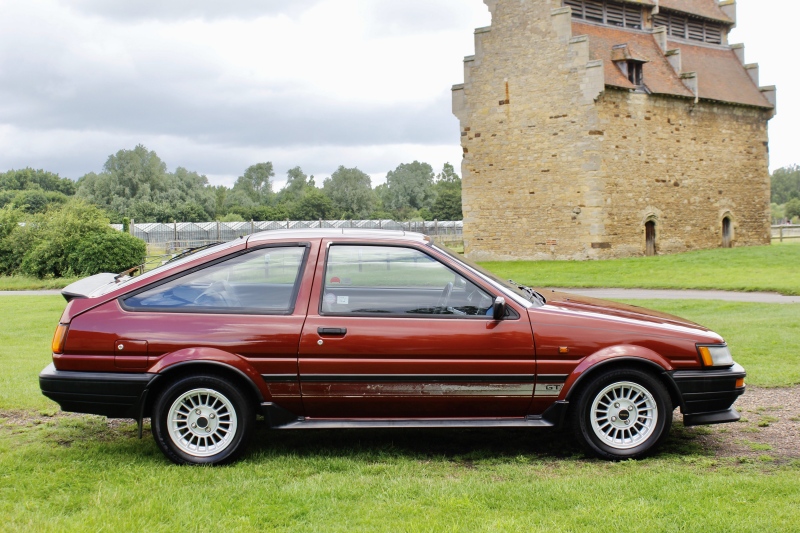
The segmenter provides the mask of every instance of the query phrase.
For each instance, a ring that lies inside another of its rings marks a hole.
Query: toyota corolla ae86
[[[531,288],[498,277],[417,233],[339,229],[268,231],[194,251],[140,276],[98,274],[63,289],[67,303],[52,342],[53,362],[39,374],[41,391],[67,411],[138,420],[150,417],[153,437],[167,458],[177,463],[210,464],[229,462],[241,456],[260,417],[272,429],[468,427],[548,428],[568,424],[589,452],[605,459],[639,458],[653,451],[669,434],[674,410],[680,408],[685,426],[738,421],[733,403],[744,391],[745,370],[735,363],[723,338],[700,325],[672,316],[626,305]]]

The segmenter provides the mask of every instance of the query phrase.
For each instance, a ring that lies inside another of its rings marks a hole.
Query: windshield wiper
[[[521,284],[509,279],[508,282],[514,286],[528,294],[530,299],[538,302],[543,305],[546,303],[546,299],[541,294],[529,287]]]

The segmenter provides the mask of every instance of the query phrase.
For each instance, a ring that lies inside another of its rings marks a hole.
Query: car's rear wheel
[[[235,386],[225,379],[211,375],[196,375],[182,378],[173,383],[160,394],[154,406],[152,422],[152,430],[157,444],[168,458],[178,464],[219,464],[235,460],[244,450],[251,434],[255,415],[251,404]]]
[[[601,458],[614,460],[638,458],[644,456],[664,440],[668,434],[671,426],[673,408],[669,394],[664,386],[658,379],[647,373],[636,369],[606,371],[593,378],[591,382],[581,390],[576,399],[572,422],[576,435],[589,451]]]

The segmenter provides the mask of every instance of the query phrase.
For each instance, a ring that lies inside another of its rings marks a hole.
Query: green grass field
[[[486,262],[481,264],[499,276],[536,287],[601,287],[679,289],[709,289],[743,291],[763,291],[778,292],[788,295],[800,295],[800,240],[789,243],[779,243],[772,246],[710,250],[666,256],[599,261]],[[62,288],[75,279],[53,280],[37,280],[33,278],[0,276],[0,290]]]
[[[37,374],[50,361],[49,342],[65,301],[58,296],[0,297],[0,491],[0,532],[129,531],[208,531],[345,532],[512,531],[751,532],[800,530],[800,461],[776,461],[766,453],[761,459],[718,458],[697,440],[705,428],[689,429],[677,426],[659,455],[643,461],[608,463],[586,458],[567,434],[550,432],[459,430],[272,432],[259,427],[249,453],[236,465],[217,468],[175,467],[161,455],[149,434],[138,441],[134,423],[89,416],[57,414],[57,406],[39,394]],[[646,305],[701,321],[727,336],[736,359],[748,367],[749,383],[773,386],[800,382],[800,306],[680,301],[652,301]]]
[[[759,247],[709,250],[672,255],[599,261],[486,262],[481,264],[499,276],[536,287],[600,287],[668,289],[711,289],[741,291],[768,291],[791,295],[800,295],[800,245],[791,244]]]

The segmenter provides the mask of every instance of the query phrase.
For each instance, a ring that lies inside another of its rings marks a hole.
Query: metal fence
[[[772,239],[780,242],[784,242],[784,240],[800,239],[800,225],[775,225],[771,227]]]
[[[261,221],[239,222],[215,222],[193,223],[188,222],[131,224],[130,233],[134,236],[141,239],[151,246],[161,246],[167,250],[197,246],[213,242],[228,241],[257,232],[282,229],[321,228],[349,228],[402,230],[422,233],[444,241],[457,241],[463,238],[463,221],[436,221],[398,222],[391,220],[318,220],[316,221]],[[122,231],[122,225],[114,224],[115,229]]]

